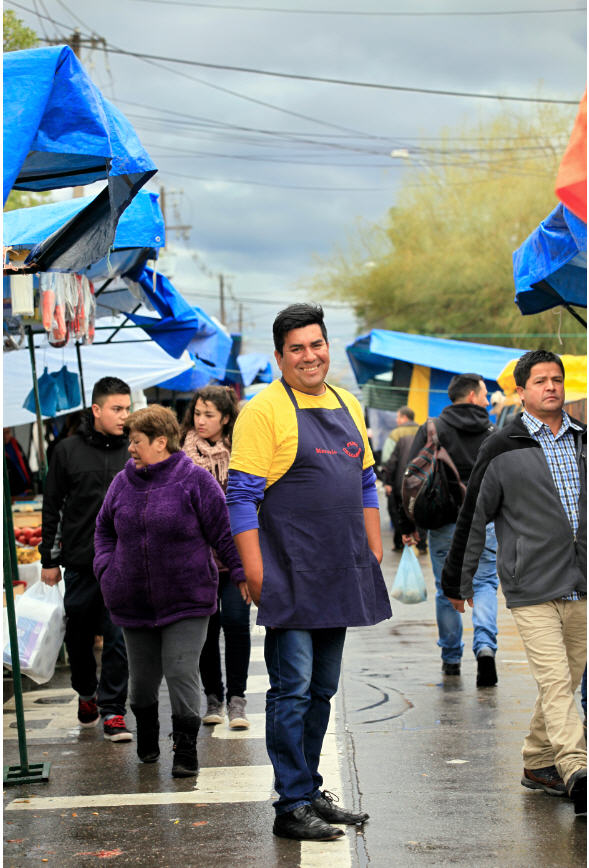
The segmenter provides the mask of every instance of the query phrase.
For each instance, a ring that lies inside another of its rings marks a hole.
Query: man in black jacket
[[[128,675],[125,644],[120,628],[112,624],[93,571],[95,520],[113,478],[124,466],[128,457],[124,425],[130,406],[130,387],[116,377],[105,377],[95,383],[91,410],[86,413],[76,433],[62,441],[55,448],[46,482],[43,501],[41,557],[42,561],[42,582],[55,586],[61,579],[60,565],[64,566],[66,626],[65,642],[70,662],[72,686],[79,696],[78,717],[81,726],[94,726],[102,716],[105,740],[129,742],[133,738],[124,723]],[[98,682],[93,647],[95,634],[103,635],[101,675]]]
[[[445,407],[435,423],[440,444],[445,447],[454,462],[463,483],[467,483],[481,445],[493,429],[487,410],[487,390],[483,378],[477,374],[461,374],[453,377],[447,389],[452,405]],[[496,569],[496,541],[493,523],[486,527],[486,541],[474,582],[473,633],[473,651],[477,660],[477,687],[493,687],[497,682],[495,662],[497,625],[497,597],[498,579]],[[464,645],[462,641],[462,619],[442,590],[441,581],[442,569],[452,541],[456,523],[449,523],[428,533],[429,550],[436,584],[436,615],[442,659],[442,670],[446,676],[459,676]],[[426,425],[422,425],[415,437],[409,459],[415,457],[427,441]],[[412,544],[420,537],[408,519],[403,528],[403,541]]]

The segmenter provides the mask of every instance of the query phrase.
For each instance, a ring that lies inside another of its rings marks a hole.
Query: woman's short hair
[[[237,396],[233,388],[219,385],[207,385],[196,390],[186,409],[181,428],[180,443],[184,443],[187,433],[194,428],[194,410],[199,399],[205,402],[211,402],[222,415],[229,417],[223,427],[223,437],[227,439],[230,444],[239,409]]]
[[[170,453],[180,452],[180,427],[176,416],[171,409],[158,404],[152,404],[145,408],[140,409],[129,415],[125,421],[125,432],[127,436],[133,432],[138,432],[146,435],[150,443],[157,437],[164,436],[167,440],[167,448]]]

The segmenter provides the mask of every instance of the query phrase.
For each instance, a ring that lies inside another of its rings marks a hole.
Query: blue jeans
[[[228,703],[233,696],[245,697],[251,649],[250,624],[250,604],[244,602],[238,589],[229,579],[227,571],[221,571],[219,579],[218,602],[217,612],[210,617],[206,640],[200,656],[200,672],[203,688],[206,695],[214,694],[219,701],[223,702],[225,695]],[[226,693],[224,689],[221,666],[220,639],[221,627],[224,634],[225,644]]]
[[[497,591],[499,582],[496,570],[496,553],[497,545],[494,524],[490,522],[486,529],[486,541],[473,582],[474,594],[472,616],[474,634],[473,639],[473,651],[476,658],[483,648],[488,648],[495,654],[497,647]],[[456,524],[450,524],[438,529],[428,531],[430,554],[436,587],[436,615],[439,637],[438,644],[442,651],[442,661],[449,663],[457,663],[461,661],[464,645],[462,641],[463,624],[461,614],[456,611],[448,599],[443,593],[441,585],[441,575],[444,562],[450,548]]]
[[[274,769],[275,785],[279,798],[274,804],[277,814],[291,811],[304,804],[308,804],[319,795],[323,780],[318,771],[320,754],[330,715],[330,699],[337,692],[346,628],[304,630],[267,628],[264,653],[271,686],[266,695],[266,746]]]

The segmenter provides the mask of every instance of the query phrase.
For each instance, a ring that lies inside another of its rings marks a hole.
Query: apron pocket
[[[292,511],[288,513],[287,519],[288,525],[284,530],[291,562],[295,571],[320,571],[370,566],[370,552],[365,532],[363,510],[317,510],[311,508],[303,513]]]

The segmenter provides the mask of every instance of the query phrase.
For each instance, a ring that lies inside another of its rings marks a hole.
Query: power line
[[[459,11],[378,11],[332,10],[265,7],[260,7],[194,2],[187,0],[141,0],[141,2],[170,6],[174,5],[178,6],[200,8],[207,8],[226,11],[255,12],[333,16],[388,17],[467,17],[530,15],[539,14],[556,14],[586,11],[586,7],[577,7],[562,9],[502,10],[482,11],[463,10]]]
[[[578,105],[579,99],[569,100],[539,97],[522,97],[497,94],[489,94],[470,92],[385,84],[372,82],[365,82],[293,73],[287,73],[254,68],[211,63],[131,51],[110,46],[103,48],[97,45],[96,50],[146,60],[158,61],[202,68],[214,69],[298,81],[304,81],[344,86],[410,93],[419,93],[432,95],[531,103],[542,103],[572,105]]]

